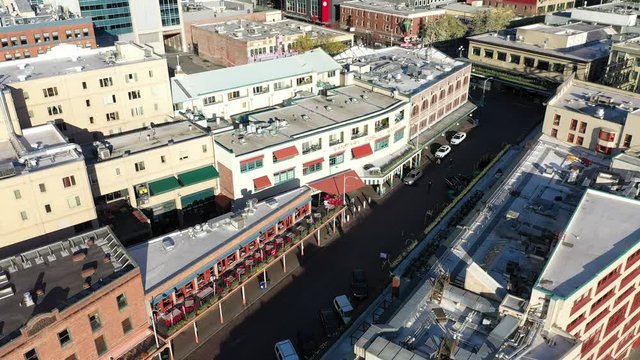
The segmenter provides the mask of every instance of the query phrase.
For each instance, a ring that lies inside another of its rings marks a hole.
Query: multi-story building
[[[121,206],[123,201],[132,208],[141,209],[151,221],[153,229],[157,231],[172,229],[179,225],[213,217],[215,213],[214,197],[218,188],[217,180],[218,173],[214,166],[214,159],[212,138],[208,131],[189,121],[180,121],[132,131],[128,133],[108,137],[91,145],[86,145],[84,150],[88,165],[88,174],[99,211],[114,211],[113,206]]]
[[[594,5],[589,6],[585,3],[586,6],[579,7],[571,10],[570,16],[570,20],[604,25],[609,25],[621,33],[632,33],[637,32],[638,20],[638,14],[640,14],[640,5],[634,2],[620,1],[605,3],[594,3]]]
[[[637,92],[640,88],[640,37],[635,37],[626,41],[617,43],[612,46],[606,73],[603,83],[615,87],[633,92]]]
[[[329,28],[339,27],[339,10],[340,2],[332,0],[287,0],[279,4],[278,4],[287,17],[297,19],[308,22],[316,23]]]
[[[176,77],[171,79],[173,102],[177,115],[187,112],[203,114],[206,118],[218,121],[219,117],[230,120],[233,115],[278,105],[284,101],[294,97],[300,92],[316,93],[322,88],[328,88],[340,85],[340,74],[341,66],[321,49],[317,49],[299,55],[268,61],[260,62]]]
[[[522,355],[538,358],[581,359],[627,358],[633,344],[638,338],[638,329],[640,325],[640,293],[637,288],[640,277],[640,246],[637,240],[638,222],[629,219],[636,219],[640,208],[639,201],[593,190],[587,190],[557,243],[545,268],[533,288],[529,306],[530,311],[536,318],[541,319],[540,332],[546,339],[565,338],[573,339],[574,343],[566,348],[564,353],[547,346],[548,352],[540,352],[534,345],[525,350]]]
[[[574,8],[575,4],[575,0],[495,0],[485,0],[483,5],[485,5],[497,8],[501,8],[512,9],[514,13],[519,16],[527,16],[538,15],[560,11],[565,11]]]
[[[0,261],[0,311],[2,315],[3,330],[0,339],[0,357],[7,360],[66,359],[101,359],[134,358],[156,346],[155,339],[150,329],[139,269],[109,228],[100,229],[26,251],[14,253]]]
[[[290,20],[286,20],[267,22],[256,22],[241,19],[219,23],[200,25],[193,25],[191,29],[194,53],[214,63],[226,66],[233,66],[294,55],[297,53],[294,45],[299,38],[305,35],[310,35],[313,41],[342,42],[349,46],[353,45],[353,34],[346,33],[341,31],[324,28],[316,25]]]
[[[340,23],[341,27],[357,34],[367,44],[397,45],[403,43],[415,42],[422,37],[421,29],[428,21],[436,19],[446,14],[445,9],[434,9],[435,4],[443,5],[452,2],[447,0],[433,2],[425,0],[416,0],[409,6],[391,0],[387,1],[361,0],[363,1],[348,1],[340,4]]]
[[[611,27],[578,23],[561,26],[551,26],[540,24],[529,25],[496,33],[488,33],[469,37],[468,57],[474,65],[473,73],[487,77],[491,77],[513,85],[543,92],[552,92],[558,84],[575,72],[577,79],[591,81],[599,79],[608,60],[610,47],[612,43],[611,36],[617,33]]]
[[[74,46],[60,45],[54,48],[47,54],[34,59],[16,61],[0,65],[0,72],[4,75],[3,86],[11,91],[11,106],[15,106],[21,129],[53,122],[71,142],[84,143],[110,135],[166,121],[168,115],[172,114],[170,89],[166,61],[148,48],[128,43],[118,43],[114,48],[80,49]]]
[[[96,48],[96,41],[92,22],[90,18],[76,18],[61,20],[56,20],[46,16],[45,19],[38,19],[31,22],[27,19],[20,18],[20,21],[16,21],[16,18],[11,18],[11,23],[0,28],[0,62],[5,61],[36,57],[47,52],[54,46],[61,44],[72,44],[79,47]]]
[[[73,11],[79,11],[83,17],[91,18],[94,24],[97,35],[101,37],[108,36],[115,36],[132,32],[133,28],[130,8],[130,4],[128,0],[64,0],[59,2]]]
[[[559,87],[555,95],[548,103],[545,115],[542,132],[552,137],[576,146],[586,148],[607,155],[612,155],[624,150],[636,148],[640,137],[640,116],[637,111],[640,107],[640,95],[601,85],[577,80],[570,78]]]

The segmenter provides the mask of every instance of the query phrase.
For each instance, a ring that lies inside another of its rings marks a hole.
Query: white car
[[[452,137],[450,143],[453,145],[457,145],[459,144],[466,139],[466,135],[467,136],[465,132],[458,132]]]
[[[335,308],[339,315],[342,319],[345,324],[347,324],[350,322],[353,311],[353,307],[348,299],[346,295],[341,295],[336,297],[335,297],[333,302]]]
[[[275,348],[276,358],[279,360],[299,360],[299,357],[291,341],[287,339],[279,342],[275,344]]]
[[[451,152],[452,148],[448,145],[443,145],[436,151],[435,156],[437,158],[443,158],[445,157]]]

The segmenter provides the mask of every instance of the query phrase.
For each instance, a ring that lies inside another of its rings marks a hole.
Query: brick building
[[[155,339],[149,327],[139,267],[126,253],[109,228],[103,228],[26,252],[15,253],[0,262],[0,308],[2,314],[3,330],[0,339],[0,358],[7,360],[80,359],[115,359],[129,355],[139,355],[134,348],[147,349],[155,345]]]
[[[575,0],[496,0],[486,0],[483,5],[499,8],[513,9],[514,14],[521,16],[527,16],[538,15],[558,11],[562,11],[572,9],[575,5]]]
[[[19,59],[34,57],[47,52],[54,46],[61,44],[73,44],[79,47],[96,48],[96,40],[94,32],[93,24],[90,18],[76,18],[71,19],[15,25],[4,27],[0,27],[0,62]]]

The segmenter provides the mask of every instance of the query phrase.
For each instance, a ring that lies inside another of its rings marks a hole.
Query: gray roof
[[[565,231],[562,239],[556,246],[545,268],[536,284],[537,288],[563,298],[567,298],[596,276],[601,276],[606,267],[620,257],[625,256],[640,240],[640,224],[637,220],[640,212],[640,201],[588,189],[582,198],[574,214]]]
[[[444,14],[444,10],[435,8],[435,4],[431,7],[427,6],[414,7],[416,6],[407,6],[407,2],[400,0],[357,0],[355,1],[346,1],[341,3],[341,7],[351,7],[359,9],[364,9],[381,12],[382,13],[387,13],[404,16],[409,16],[428,13],[430,12],[434,14]]]
[[[35,18],[12,18],[13,25],[2,27],[0,27],[0,36],[4,33],[9,33],[21,31],[44,29],[50,29],[54,32],[56,27],[75,25],[84,25],[88,27],[93,27],[91,18],[84,17],[68,19],[57,20],[52,16],[42,16]],[[62,40],[62,33],[60,37]],[[87,39],[85,36],[83,39]]]
[[[218,33],[221,36],[232,38],[237,41],[251,42],[269,39],[275,39],[277,35],[286,36],[293,36],[307,34],[313,38],[326,37],[330,38],[340,36],[352,36],[352,34],[304,22],[297,21],[289,19],[271,22],[261,22],[242,19],[223,22],[217,22],[212,24],[194,25],[199,28]]]
[[[341,66],[320,48],[302,54],[284,58],[214,70],[173,78],[171,84],[174,104],[200,96],[248,86],[300,75],[340,70]]]

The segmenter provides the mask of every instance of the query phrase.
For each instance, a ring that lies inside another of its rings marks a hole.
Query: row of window
[[[523,64],[527,67],[537,69],[543,71],[547,71],[559,73],[561,74],[565,72],[565,64],[561,63],[551,63],[551,62],[531,57],[523,56],[516,54],[508,54],[507,52],[499,51],[495,51],[491,49],[483,49],[475,46],[471,48],[473,55],[491,59],[497,59],[498,61],[507,62],[518,65]]]
[[[8,50],[4,55],[4,61],[18,60],[24,58],[31,58],[33,55],[31,50],[28,49],[23,51],[16,49],[14,53],[13,50]],[[41,55],[50,50],[51,46],[47,46],[44,50],[41,46],[37,50],[37,54]],[[91,48],[94,44],[88,42],[83,45],[82,43],[77,43],[76,46],[80,48],[86,47],[87,48]]]
[[[26,35],[16,36],[0,39],[0,48],[14,47],[53,41],[57,41],[69,39],[78,39],[90,36],[89,28],[84,28],[82,29],[66,30],[62,37],[58,31],[53,32],[35,33],[31,41]]]
[[[136,172],[140,172],[146,170],[146,166],[144,161],[140,161],[133,164]],[[181,150],[180,152],[179,150],[179,155],[178,159],[181,160],[185,160],[189,158],[189,153],[185,150]],[[160,162],[163,164],[167,163],[166,162],[166,156],[161,154],[160,158]],[[203,144],[201,147],[202,152],[205,153],[209,150],[206,144]],[[116,167],[116,175],[120,176],[120,169]]]

